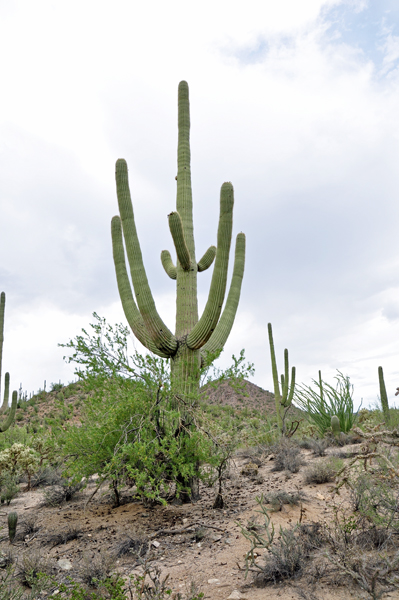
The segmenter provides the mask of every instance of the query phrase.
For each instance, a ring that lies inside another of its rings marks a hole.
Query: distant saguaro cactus
[[[289,379],[289,365],[288,350],[284,349],[284,374],[281,375],[281,393],[280,390],[280,384],[278,374],[271,323],[269,323],[268,328],[269,342],[270,348],[275,399],[276,411],[278,425],[284,435],[285,432],[284,414],[292,404],[295,387],[296,368],[292,366],[291,379],[291,385]]]
[[[233,325],[239,301],[245,261],[245,234],[239,233],[236,240],[235,259],[231,285],[223,312],[222,308],[225,296],[229,255],[231,242],[234,196],[232,183],[224,183],[221,188],[220,199],[220,213],[216,247],[211,245],[198,262],[195,257],[190,160],[190,129],[189,92],[187,83],[183,81],[179,83],[178,98],[178,161],[176,210],[168,214],[169,226],[177,256],[176,264],[167,250],[161,252],[161,261],[167,275],[176,282],[176,325],[174,335],[169,329],[158,314],[147,278],[137,234],[129,186],[126,160],[119,159],[116,164],[116,184],[120,216],[112,217],[112,228],[113,255],[119,292],[125,315],[134,334],[145,347],[159,356],[171,359],[172,381],[179,397],[184,399],[183,405],[198,391],[201,365],[222,350]],[[208,299],[202,316],[198,318],[197,287],[197,273],[208,269],[215,260]],[[124,237],[134,294],[128,277],[122,236]]]
[[[5,302],[6,298],[5,294],[3,291],[0,296],[0,389],[1,387],[2,356],[3,351],[4,335]],[[10,412],[7,418],[4,422],[0,424],[0,432],[3,432],[8,429],[14,420],[18,396],[17,391],[14,391],[12,395],[12,403]],[[10,377],[8,371],[5,375],[4,397],[2,405],[0,409],[0,413],[4,413],[8,408]]]
[[[385,421],[386,425],[389,426],[390,424],[390,413],[388,400],[387,395],[386,388],[384,380],[383,370],[381,366],[379,366],[378,369],[379,383],[381,403]]]

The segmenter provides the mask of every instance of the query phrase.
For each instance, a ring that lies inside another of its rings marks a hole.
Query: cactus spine
[[[0,296],[0,388],[1,386],[2,356],[3,351],[4,335],[5,302],[6,298],[4,291]],[[14,420],[17,404],[17,391],[14,391],[12,395],[12,405],[8,416],[3,423],[0,424],[0,432],[6,431],[10,426]],[[5,375],[4,397],[2,405],[0,409],[0,413],[4,413],[8,408],[10,377],[8,371]]]
[[[15,538],[18,519],[18,514],[15,512],[10,512],[8,515],[8,526],[9,538],[11,544]]]
[[[162,320],[157,311],[147,278],[137,234],[128,180],[128,171],[126,161],[120,158],[116,164],[116,184],[120,216],[113,217],[111,227],[114,259],[118,288],[125,315],[134,334],[147,349],[159,356],[171,359],[172,380],[176,383],[177,397],[186,398],[198,391],[201,364],[205,364],[209,357],[222,350],[233,325],[239,300],[245,260],[245,236],[242,232],[237,236],[233,274],[229,292],[223,312],[222,307],[225,295],[232,230],[234,195],[232,183],[223,183],[220,195],[220,214],[216,247],[211,246],[197,263],[195,255],[190,160],[190,121],[188,84],[183,80],[179,85],[178,96],[178,161],[176,210],[168,215],[169,226],[177,257],[175,264],[169,251],[165,250],[161,252],[161,261],[167,275],[176,282],[176,324],[174,335]],[[197,273],[209,268],[214,261],[214,267],[208,299],[202,317],[198,317],[197,290]],[[134,296],[129,279],[126,265],[123,237],[129,264]]]
[[[335,437],[335,438],[339,438],[339,437],[341,433],[340,422],[338,416],[335,415],[331,417],[331,428]]]
[[[379,383],[381,403],[385,421],[386,425],[389,426],[390,424],[390,415],[388,399],[384,379],[383,370],[381,366],[379,366],[378,369]]]
[[[285,427],[284,418],[285,414],[291,405],[293,398],[295,386],[296,369],[292,366],[291,379],[291,385],[289,381],[289,365],[288,350],[284,349],[284,374],[281,375],[281,393],[280,390],[280,384],[278,374],[271,323],[268,323],[268,332],[270,348],[275,399],[277,423],[284,436],[285,432]]]

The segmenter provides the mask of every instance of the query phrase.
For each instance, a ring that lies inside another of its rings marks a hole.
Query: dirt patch
[[[59,569],[60,559],[67,559],[72,568],[69,574],[73,576],[80,572],[85,563],[94,563],[101,556],[108,556],[114,559],[114,569],[125,576],[141,572],[137,557],[142,547],[150,558],[152,565],[158,566],[163,575],[169,574],[169,585],[175,591],[184,591],[192,580],[199,584],[207,599],[227,600],[229,596],[251,600],[298,598],[332,600],[362,597],[358,587],[331,583],[331,579],[321,576],[310,582],[302,576],[261,589],[251,585],[252,573],[246,578],[242,569],[249,544],[240,531],[240,523],[246,525],[256,517],[259,507],[255,498],[275,492],[303,493],[306,500],[296,505],[282,504],[279,510],[271,513],[275,528],[288,527],[300,521],[304,524],[314,522],[331,523],[333,515],[332,484],[304,485],[304,467],[297,473],[273,472],[273,460],[264,456],[259,462],[256,478],[246,475],[245,465],[254,458],[240,454],[233,463],[224,491],[225,508],[221,510],[212,508],[216,490],[201,486],[201,501],[191,505],[145,507],[142,503],[134,500],[130,491],[125,489],[123,506],[112,508],[110,495],[106,490],[98,492],[86,507],[87,500],[95,489],[96,482],[91,480],[85,490],[79,492],[73,500],[59,507],[43,507],[43,489],[20,494],[4,512],[16,511],[20,517],[17,532],[23,530],[22,522],[36,517],[35,530],[13,544],[11,548],[19,559],[26,553],[39,553],[48,560],[55,570]],[[303,460],[309,465],[325,459],[315,457],[311,451],[301,450]],[[10,547],[4,536],[0,544],[0,551],[6,552]],[[399,598],[396,590],[385,598]],[[2,516],[5,533],[7,518]],[[343,492],[339,501],[345,500]],[[129,552],[129,543],[134,551]],[[71,531],[76,534],[68,538]]]

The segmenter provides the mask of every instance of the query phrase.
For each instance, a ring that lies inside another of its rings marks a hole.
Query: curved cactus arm
[[[147,278],[144,266],[135,224],[134,216],[129,187],[127,165],[125,160],[119,159],[116,164],[116,181],[118,202],[126,248],[137,304],[149,335],[158,349],[169,356],[173,355],[177,349],[177,341],[175,337],[162,320],[157,311]]]
[[[214,331],[218,322],[222,307],[226,288],[227,274],[232,231],[234,196],[233,187],[231,183],[224,183],[221,188],[220,201],[220,213],[217,240],[217,247],[215,263],[214,267],[208,299],[202,316],[187,337],[187,346],[191,349],[199,349],[206,343]]]
[[[296,370],[296,369],[293,365],[291,372],[291,382],[290,389],[286,405],[284,406],[291,406],[293,400],[295,388]]]
[[[0,432],[4,432],[5,431],[10,427],[14,420],[17,406],[18,396],[17,391],[13,391],[12,396],[12,402],[9,414],[7,418],[4,422],[0,424]]]
[[[165,271],[170,278],[176,280],[177,276],[177,271],[176,267],[173,262],[169,251],[165,250],[164,249],[161,253],[161,259],[162,265]]]
[[[273,382],[274,388],[275,401],[277,421],[280,429],[282,426],[282,422],[280,408],[281,397],[280,392],[280,387],[277,368],[272,330],[272,326],[271,323],[268,323],[268,333],[270,349],[272,369]]]
[[[1,388],[1,381],[2,361],[2,356],[4,337],[4,325],[5,303],[5,293],[1,291],[0,300],[0,390]]]
[[[129,279],[126,267],[125,254],[123,245],[121,219],[116,215],[111,222],[111,230],[113,250],[113,255],[115,267],[118,288],[124,312],[127,320],[134,334],[141,343],[150,351],[164,358],[168,358],[170,356],[159,350],[150,337],[147,330],[142,317],[138,309],[133,296]]]
[[[281,404],[286,407],[286,402],[288,397],[289,379],[289,364],[288,349],[284,349],[284,376],[281,376],[281,387],[282,393]]]
[[[216,255],[216,247],[212,245],[208,249],[204,254],[203,256],[197,264],[198,272],[200,272],[204,271],[209,268],[212,264]]]
[[[390,415],[388,399],[386,389],[382,367],[380,366],[378,369],[379,382],[380,394],[381,403],[385,421],[389,427],[390,421]]]
[[[213,333],[201,350],[201,354],[203,363],[207,364],[207,353],[214,355],[222,350],[227,340],[232,328],[235,318],[239,302],[243,277],[245,264],[245,251],[246,241],[245,234],[239,233],[236,239],[234,268],[230,287],[225,306],[219,321]]]
[[[4,396],[2,405],[0,409],[0,413],[4,413],[7,410],[8,406],[9,395],[10,377],[9,372],[5,373],[5,381]]]
[[[188,271],[190,268],[191,260],[190,253],[187,247],[184,235],[183,226],[181,218],[178,212],[174,211],[168,215],[169,226],[170,230],[173,240],[175,246],[177,257],[183,270]]]

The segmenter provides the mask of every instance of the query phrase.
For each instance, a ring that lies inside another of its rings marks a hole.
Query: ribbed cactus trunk
[[[0,295],[0,390],[1,388],[2,356],[3,352],[4,335],[5,305],[6,297],[4,291]],[[11,409],[8,416],[0,425],[0,432],[4,432],[10,427],[14,420],[17,404],[17,391],[13,391]],[[4,395],[3,402],[0,409],[0,413],[4,413],[8,408],[10,377],[8,371],[5,375]]]
[[[382,408],[385,422],[388,427],[390,424],[390,413],[388,400],[382,367],[380,366],[378,369],[379,383],[381,403]]]
[[[245,261],[245,235],[241,233],[237,235],[233,276],[224,310],[221,315],[226,290],[228,263],[231,242],[234,196],[232,183],[223,183],[220,195],[220,215],[216,246],[211,246],[197,263],[195,252],[191,175],[189,95],[187,82],[183,81],[179,84],[178,101],[178,158],[176,210],[168,214],[169,226],[176,252],[175,264],[168,250],[161,251],[161,260],[165,271],[170,278],[176,281],[176,325],[174,335],[167,327],[157,312],[144,267],[135,224],[125,160],[119,159],[116,164],[116,176],[117,192],[120,215],[112,219],[113,252],[119,292],[126,317],[135,335],[144,346],[159,356],[171,359],[171,370],[177,398],[184,396],[182,406],[195,397],[198,390],[201,364],[205,363],[210,355],[222,350],[233,325],[239,301]],[[198,317],[197,286],[197,273],[208,269],[215,259],[214,269],[208,299],[202,317]],[[126,265],[123,238],[129,263],[131,279],[134,291],[133,295]]]

